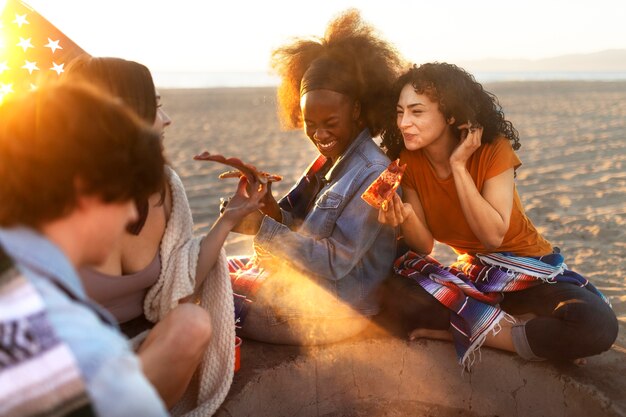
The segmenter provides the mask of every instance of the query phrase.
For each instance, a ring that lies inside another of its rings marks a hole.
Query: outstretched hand
[[[387,224],[393,227],[395,227],[403,223],[414,211],[411,204],[402,202],[400,196],[396,193],[394,193],[393,198],[385,204],[381,205],[378,216],[378,221],[383,224]]]
[[[239,223],[243,218],[252,213],[263,209],[264,205],[263,201],[268,191],[268,184],[263,184],[257,181],[251,184],[248,181],[246,176],[241,176],[236,192],[225,207],[221,215],[224,219],[229,221],[233,226]]]
[[[475,124],[473,125],[469,122],[457,127],[461,132],[461,137],[458,145],[452,153],[449,159],[450,165],[453,167],[458,165],[464,167],[467,161],[476,150],[480,147],[483,131],[483,127]]]

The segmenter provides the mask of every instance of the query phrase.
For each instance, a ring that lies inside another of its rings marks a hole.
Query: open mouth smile
[[[322,143],[318,142],[317,144],[320,149],[323,150],[327,150],[332,148],[338,142],[336,141],[332,141],[327,143]]]

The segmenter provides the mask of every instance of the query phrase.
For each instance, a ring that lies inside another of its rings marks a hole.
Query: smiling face
[[[439,108],[438,104],[434,102],[425,94],[418,94],[410,83],[403,87],[397,105],[397,125],[403,136],[405,147],[409,150],[415,150],[427,147],[442,138],[452,134],[451,129],[454,119],[447,121]]]
[[[357,102],[345,95],[334,91],[321,89],[309,91],[301,97],[301,108],[304,125],[305,133],[318,149],[321,154],[335,162],[338,157],[342,155],[359,133],[357,122],[360,114],[360,107]]]

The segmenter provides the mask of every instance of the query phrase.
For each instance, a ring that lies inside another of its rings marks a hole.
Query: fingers
[[[247,195],[247,190],[248,182],[245,176],[241,176],[239,180],[236,192],[236,194],[243,196]]]
[[[406,218],[405,211],[403,207],[404,204],[397,193],[394,193],[393,198],[385,203],[379,210],[378,217],[378,221],[383,224],[388,224],[394,227],[404,222]]]
[[[252,192],[250,196],[250,199],[255,202],[260,202],[265,196],[268,190],[267,184],[264,184],[259,182],[255,182],[252,186]]]
[[[385,210],[381,207],[378,212],[378,221],[382,224],[387,224],[386,214]]]
[[[394,216],[397,221],[397,224],[400,224],[404,222],[403,209],[403,203],[397,193],[394,193],[394,195],[392,199],[393,203],[392,206],[394,210]]]
[[[250,184],[246,176],[242,176],[239,180],[236,193],[238,197],[247,199],[256,204],[265,197],[268,190],[267,184],[263,184],[259,182],[255,181],[254,183]]]
[[[460,130],[469,130],[472,126],[471,122],[469,121],[467,121],[467,122],[456,127]]]

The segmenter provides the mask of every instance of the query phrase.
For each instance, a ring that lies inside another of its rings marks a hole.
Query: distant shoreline
[[[275,87],[279,84],[278,78],[267,73],[261,72],[156,72],[154,74],[155,84],[162,89],[194,89],[217,88],[242,88]],[[619,82],[626,81],[626,72],[581,72],[573,71],[545,72],[523,71],[518,72],[504,71],[495,72],[477,71],[473,73],[477,81],[486,84],[498,82],[562,81]]]
[[[567,80],[561,80],[557,79],[551,80],[507,80],[483,81],[479,80],[483,85],[496,87],[516,85],[523,88],[531,88],[534,86],[539,88],[543,86],[559,87],[566,90],[568,86],[586,86],[590,89],[596,90],[609,91],[615,86],[621,89],[626,88],[626,75],[623,79],[611,80],[613,79],[601,80],[573,79]],[[178,91],[191,94],[195,91],[199,93],[206,90],[213,91],[230,91],[234,90],[241,91],[250,90],[248,91],[261,90],[275,91],[277,85],[245,86],[218,86],[196,87],[175,87],[159,86],[157,83],[157,89],[165,91],[174,92]]]

